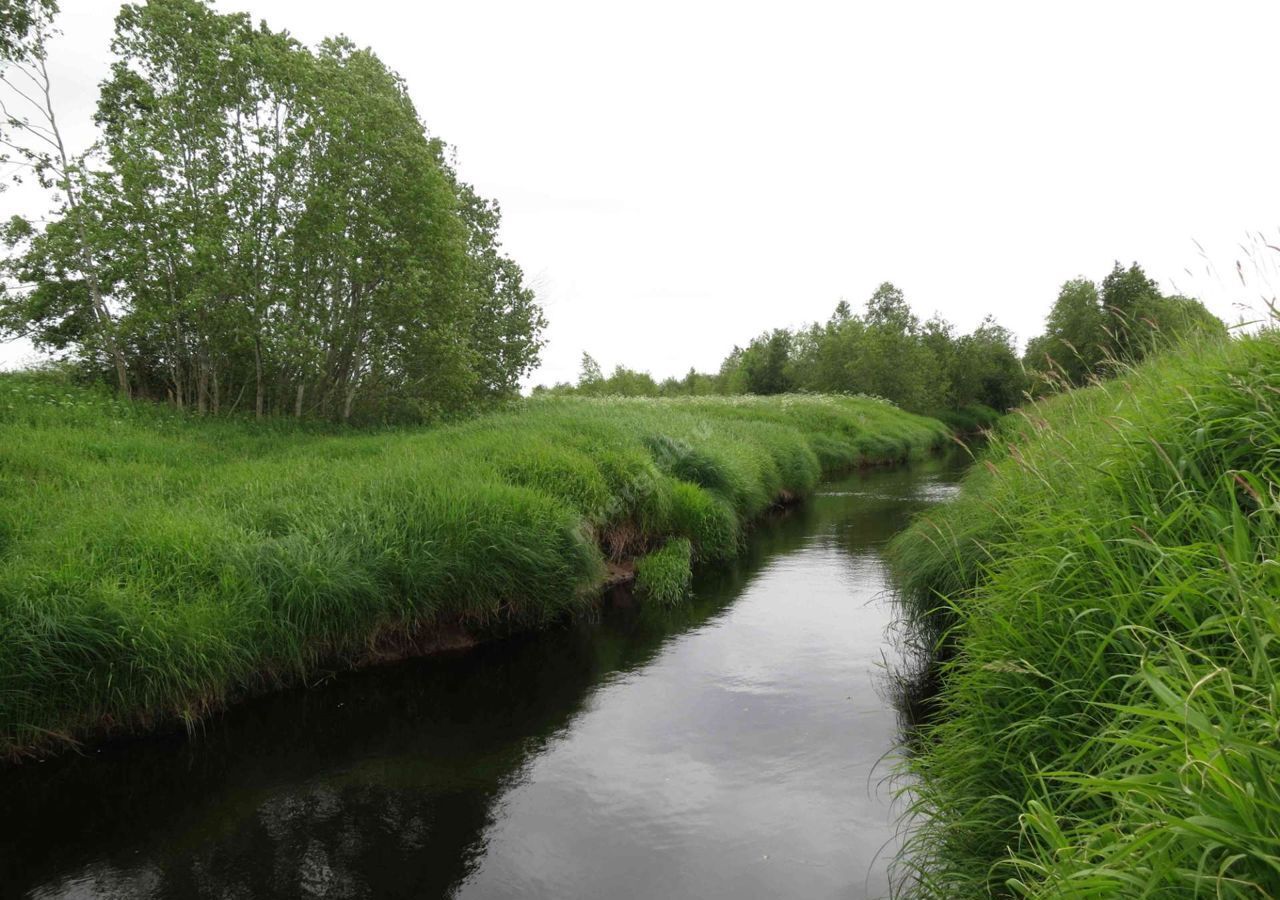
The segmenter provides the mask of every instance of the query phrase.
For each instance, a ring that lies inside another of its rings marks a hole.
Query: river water
[[[0,773],[0,897],[250,898],[259,897],[660,898],[857,898],[885,896],[897,835],[891,771],[900,728],[884,668],[895,661],[882,546],[913,514],[951,495],[959,465],[937,460],[907,468],[857,473],[823,485],[816,496],[757,527],[742,560],[697,577],[693,601],[672,611],[643,606],[621,594],[596,618],[458,653],[343,675],[322,686],[259,698],[209,722],[193,741],[182,735],[153,737]]]

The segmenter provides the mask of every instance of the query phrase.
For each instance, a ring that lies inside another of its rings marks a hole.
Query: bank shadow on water
[[[837,590],[819,578],[863,578],[846,560],[877,560],[878,548],[916,512],[946,496],[959,465],[934,462],[915,469],[855,474],[827,485],[810,501],[772,517],[754,531],[745,554],[732,564],[698,574],[692,602],[669,610],[634,603],[623,590],[595,617],[454,654],[344,674],[322,685],[257,698],[207,722],[192,739],[177,733],[113,744],[92,753],[0,771],[0,896],[64,897],[453,896],[551,896],[590,886],[562,873],[541,881],[533,868],[578,865],[574,859],[539,859],[536,866],[508,862],[477,877],[496,841],[507,856],[538,852],[493,835],[497,826],[569,830],[524,807],[548,801],[518,796],[517,789],[541,778],[568,780],[586,821],[594,804],[609,804],[597,783],[563,774],[582,763],[564,762],[541,777],[532,770],[572,733],[585,712],[635,702],[634,727],[665,747],[668,726],[684,745],[669,759],[670,778],[697,777],[693,764],[738,751],[767,778],[792,779],[810,756],[796,755],[781,730],[797,722],[818,741],[823,735],[805,724],[801,689],[840,687],[849,675],[836,664],[845,644],[819,647],[806,659],[796,692],[759,700],[766,723],[725,722],[734,740],[712,747],[716,707],[693,682],[681,692],[701,697],[696,713],[673,708],[673,717],[707,714],[709,722],[667,726],[659,704],[626,698],[623,688],[644,682],[656,661],[679,643],[694,657],[722,654],[726,640],[747,653],[783,621],[823,613],[756,582],[803,583],[807,566],[829,565],[812,583],[810,595]],[[830,779],[846,746],[828,736],[813,779]],[[581,753],[609,755],[608,728],[598,738],[575,737]],[[736,852],[735,835],[716,834],[704,847],[709,854]],[[631,860],[596,849],[594,854],[634,880]],[[703,896],[731,896],[711,888],[715,867],[701,874]],[[839,707],[814,705],[812,721],[826,721]],[[680,678],[705,681],[698,665],[685,663]],[[661,869],[663,837],[653,839],[651,865]],[[733,625],[735,605],[745,596],[755,603]],[[736,776],[735,791],[751,790],[750,773]],[[719,642],[698,650],[697,635],[713,633]],[[777,663],[768,678],[784,682],[790,675]],[[705,836],[693,827],[680,838],[696,843]],[[627,778],[621,756],[609,779]],[[618,896],[651,896],[641,884]],[[653,754],[644,759],[662,768],[669,761]]]

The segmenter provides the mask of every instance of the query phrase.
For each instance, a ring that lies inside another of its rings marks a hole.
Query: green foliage
[[[1004,411],[1020,400],[1025,382],[1014,348],[1012,334],[988,316],[972,334],[956,336],[954,326],[936,316],[921,325],[900,290],[886,282],[872,296],[862,317],[855,315],[843,301],[825,325],[813,325],[797,333],[790,369],[798,387],[819,392],[863,393],[886,398],[904,408],[938,414],[981,405]]]
[[[584,352],[577,386],[585,392],[604,381],[603,374],[598,362],[589,354]]]
[[[1163,296],[1137,265],[1123,270],[1118,264],[1100,288],[1085,278],[1065,283],[1048,317],[1045,334],[1032,339],[1022,360],[1016,355],[1014,335],[988,315],[970,334],[957,334],[954,325],[936,316],[922,323],[910,307],[902,291],[887,281],[876,290],[859,316],[842,300],[828,321],[792,331],[777,329],[759,336],[745,348],[734,347],[715,375],[691,371],[682,379],[668,378],[658,385],[647,375],[620,366],[608,380],[598,373],[581,379],[575,391],[594,395],[677,396],[720,394],[778,394],[792,391],[870,395],[887,399],[902,408],[940,418],[966,431],[992,424],[991,410],[1002,413],[1018,405],[1029,392],[1083,384],[1110,375],[1168,345],[1199,335],[1211,338],[1225,334],[1225,326],[1198,301],[1180,296]],[[570,385],[559,385],[551,393],[575,393]]]
[[[868,326],[874,328],[881,328],[900,333],[915,333],[918,329],[919,323],[906,300],[902,291],[890,282],[885,282],[880,285],[867,302],[865,321]]]
[[[659,549],[643,556],[636,562],[636,588],[640,596],[664,605],[676,605],[688,596],[692,578],[692,549],[690,541],[685,538],[674,538],[669,540]]]
[[[681,396],[705,396],[724,392],[716,376],[697,372],[692,366],[684,377],[679,379],[673,377],[665,379],[658,386],[658,396],[676,397]]]
[[[759,395],[768,395],[786,393],[793,389],[793,383],[788,371],[788,365],[791,348],[791,334],[783,329],[779,329],[755,339],[741,355],[738,370],[744,392]]]
[[[84,389],[53,373],[0,376],[0,644],[0,756],[11,756],[103,729],[124,730],[176,715],[192,720],[248,691],[305,678],[320,669],[425,647],[440,626],[473,630],[534,626],[590,605],[605,577],[605,559],[632,557],[676,539],[641,568],[659,597],[672,597],[671,558],[718,560],[734,555],[748,522],[783,497],[802,495],[827,470],[900,458],[946,441],[945,427],[870,399],[822,397],[641,399],[545,398],[526,402],[521,409],[428,430],[361,432],[287,420],[202,419],[164,405],[131,403],[104,389]]]
[[[1047,318],[1045,333],[1029,342],[1025,356],[1027,366],[1042,373],[1050,385],[1078,386],[1110,375],[1164,347],[1198,335],[1209,337],[1225,335],[1225,326],[1198,301],[1183,297],[1162,295],[1156,283],[1147,277],[1137,263],[1124,270],[1117,262],[1100,289],[1091,281],[1079,277],[1065,283]]]
[[[990,430],[996,426],[999,421],[1005,414],[983,404],[974,404],[955,409],[947,409],[935,411],[933,417],[941,421],[955,433],[970,435]]]
[[[962,336],[937,352],[937,357],[942,360],[949,386],[949,407],[959,410],[971,405],[1005,411],[1021,403],[1026,382],[1021,366],[1014,350],[1013,334],[988,315],[972,333]]]
[[[599,364],[590,354],[584,352],[579,377],[576,385],[562,384],[549,388],[540,385],[534,389],[534,393],[540,395],[548,394],[557,395],[579,394],[596,397],[640,397],[679,396],[679,391],[663,391],[648,373],[640,372],[618,365],[609,377],[605,377]]]
[[[517,266],[499,251],[499,209],[457,179],[443,143],[428,136],[401,80],[372,53],[336,38],[309,50],[286,34],[255,27],[247,14],[219,14],[204,0],[153,0],[123,6],[116,21],[111,74],[103,84],[96,120],[102,131],[98,159],[65,178],[67,206],[49,227],[21,242],[11,266],[15,280],[35,288],[0,299],[0,327],[29,334],[40,346],[70,351],[93,373],[115,357],[125,391],[210,413],[251,408],[260,416],[278,414],[370,422],[424,421],[515,396],[519,379],[537,363],[544,319]]]
[[[797,330],[776,329],[759,336],[745,348],[734,347],[715,375],[691,371],[682,379],[668,378],[658,385],[649,375],[619,366],[611,377],[604,378],[594,360],[584,354],[584,369],[576,388],[569,385],[535,389],[537,393],[641,396],[771,395],[792,392],[863,394],[883,398],[907,410],[952,418],[961,410],[988,407],[1004,412],[1022,399],[1027,382],[1014,349],[1014,336],[988,316],[972,334],[956,336],[952,325],[936,317],[921,325],[898,288],[885,282],[869,300],[865,315],[857,316],[843,300],[827,323]]]
[[[1043,369],[1056,368],[1070,386],[1083,384],[1092,373],[1099,371],[1105,342],[1104,317],[1096,286],[1086,279],[1075,279],[1065,283],[1047,318],[1045,334],[1029,341],[1025,357],[1030,368]]]
[[[588,354],[584,353],[582,369],[576,389],[559,390],[558,393],[581,393],[589,396],[650,397],[659,396],[660,392],[658,386],[649,374],[632,370],[620,365],[616,367],[609,378],[604,377],[597,362]]]
[[[906,614],[943,653],[937,716],[923,730],[908,762],[917,826],[901,861],[908,894],[931,897],[1259,897],[1280,895],[1280,756],[1276,688],[1280,674],[1280,572],[1275,563],[1280,547],[1280,332],[1239,339],[1203,339],[1130,369],[1118,379],[1036,403],[1005,419],[985,458],[972,469],[957,500],[927,514],[892,545]],[[1125,272],[1122,286],[1109,285],[1114,304],[1136,281]]]
[[[31,51],[31,39],[37,38],[41,27],[58,12],[56,0],[6,0],[0,7],[0,62],[26,59]]]

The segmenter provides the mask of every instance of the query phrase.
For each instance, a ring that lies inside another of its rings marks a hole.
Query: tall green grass
[[[666,605],[675,605],[686,598],[690,589],[692,576],[692,545],[688,538],[673,538],[660,548],[645,555],[636,562],[636,590],[642,597]]]
[[[1280,336],[1273,332],[1176,351],[1107,384],[1042,401],[1009,418],[953,503],[929,512],[892,546],[907,615],[938,647],[942,657],[936,713],[909,757],[914,831],[898,865],[904,895],[923,897],[1280,897],[1280,448]]]
[[[533,401],[511,412],[432,430],[340,434],[281,425],[196,420],[155,406],[122,403],[42,376],[0,376],[0,757],[14,757],[101,731],[133,729],[176,716],[192,721],[241,694],[307,678],[319,668],[427,650],[447,632],[533,627],[593,603],[611,560],[633,559],[662,546],[688,549],[655,557],[671,565],[735,555],[747,524],[779,499],[811,490],[823,470],[901,459],[944,441],[945,426],[870,399],[806,397],[671,400],[567,399]],[[665,599],[681,579],[669,571],[655,583]]]

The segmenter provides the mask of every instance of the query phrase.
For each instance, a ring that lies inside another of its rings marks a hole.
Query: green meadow
[[[916,522],[893,546],[905,611],[939,653],[941,693],[908,758],[915,830],[898,864],[907,894],[928,897],[1280,897],[1280,359],[1280,335],[1271,331],[1233,341],[1211,340],[1140,365],[1116,380],[1029,405],[1008,418],[955,499]]]
[[[557,398],[528,401],[507,412],[436,428],[374,432],[194,417],[159,405],[123,401],[43,375],[0,375],[0,645],[0,757],[16,758],[94,736],[132,731],[184,719],[189,726],[237,697],[310,678],[324,671],[464,643],[479,636],[541,625],[592,606],[605,583],[637,560],[639,592],[665,604],[680,600],[692,564],[733,557],[750,523],[777,503],[806,494],[826,471],[907,459],[949,439],[946,427],[874,399],[813,396],[663,399]]]

